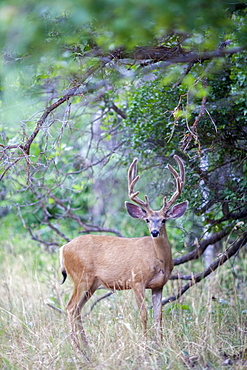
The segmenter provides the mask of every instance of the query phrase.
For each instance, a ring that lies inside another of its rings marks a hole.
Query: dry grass
[[[48,303],[63,310],[71,290],[70,281],[60,287],[61,280],[57,256],[44,253],[33,243],[27,240],[20,242],[12,241],[1,245],[0,262],[1,285],[0,290],[0,369],[7,369],[164,369],[216,369],[227,368],[242,369],[247,364],[247,318],[246,293],[240,292],[234,288],[236,282],[230,272],[230,267],[224,267],[208,281],[193,289],[178,303],[163,308],[164,339],[162,344],[157,343],[152,325],[151,310],[149,317],[149,331],[147,341],[142,337],[140,322],[132,291],[120,292],[100,302],[84,320],[89,342],[88,356],[91,362],[87,364],[83,357],[70,344],[66,315],[49,307]],[[163,294],[169,295],[174,287],[169,283]],[[90,300],[84,312],[88,311]],[[150,305],[149,296],[146,303]],[[104,291],[98,291],[100,296]]]

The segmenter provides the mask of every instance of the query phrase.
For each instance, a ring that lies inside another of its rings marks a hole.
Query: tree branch
[[[161,62],[165,62],[169,61],[169,64],[181,63],[186,64],[184,63],[200,62],[205,60],[209,60],[215,58],[223,57],[227,55],[232,55],[240,52],[245,49],[242,47],[236,47],[227,49],[223,47],[213,51],[199,52],[198,53],[190,50],[183,49],[179,43],[177,46],[171,47],[159,46],[155,47],[136,47],[133,51],[129,52],[122,48],[118,48],[113,51],[110,55],[106,55],[103,50],[97,47],[86,53],[83,53],[81,50],[78,54],[78,58],[93,57],[91,56],[102,58],[107,61],[116,60],[130,59],[136,61],[147,62],[148,59],[153,63]]]
[[[230,233],[234,225],[232,224],[230,225],[229,225],[224,229],[212,235],[208,238],[199,242],[198,243],[199,246],[192,251],[187,254],[177,258],[173,259],[174,265],[174,266],[182,264],[189,261],[197,259],[201,256],[208,246],[209,245],[214,244],[226,236]]]
[[[235,47],[237,48],[225,49],[218,49],[214,51],[198,53],[190,52],[186,53],[186,55],[177,56],[172,58],[167,58],[163,61],[161,61],[157,64],[150,66],[150,65],[144,68],[148,71],[150,71],[158,69],[165,68],[172,64],[179,64],[196,63],[215,58],[221,58],[228,55],[232,55],[238,53],[239,53],[245,49],[242,47]]]
[[[112,102],[110,106],[110,110],[111,109],[114,111],[124,119],[128,118],[127,117],[127,114],[122,110],[119,108]]]
[[[96,299],[94,303],[93,303],[88,311],[88,312],[83,315],[83,318],[87,316],[93,309],[96,305],[98,303],[102,300],[112,295],[113,293],[113,291],[110,291],[105,294]]]
[[[34,234],[31,228],[26,226],[25,227],[30,234],[32,239],[33,240],[45,245],[47,248],[54,247],[54,246],[59,247],[60,245],[59,243],[55,242],[45,242],[44,240],[40,239],[34,235]]]
[[[0,177],[0,181],[1,181],[8,171],[12,167],[18,162],[22,159],[26,157],[23,155],[22,156],[17,158],[14,162],[10,163],[11,164],[7,167],[5,169]]]
[[[98,65],[90,68],[85,74],[83,80],[78,84],[73,87],[63,96],[45,109],[39,120],[37,121],[36,126],[34,130],[30,136],[29,136],[24,144],[18,144],[9,146],[7,145],[0,144],[1,147],[3,147],[3,150],[12,149],[21,149],[24,155],[17,160],[19,160],[28,156],[29,156],[32,143],[39,133],[43,125],[50,113],[74,96],[82,96],[90,91],[90,87],[81,88],[83,82],[92,74],[103,65],[107,64],[107,61],[99,66]],[[17,161],[14,161],[5,171],[3,175],[2,173],[1,180],[6,173]],[[104,85],[104,81],[93,87],[96,91],[100,86]]]
[[[98,232],[109,232],[114,233],[120,237],[122,237],[122,235],[118,230],[111,228],[105,228],[98,226],[92,225],[88,225],[82,222],[82,221],[79,216],[75,215],[67,205],[61,200],[54,196],[55,195],[50,194],[50,197],[66,211],[66,214],[62,217],[65,217],[70,218],[76,221],[84,230],[82,233]]]
[[[238,212],[230,212],[226,215],[219,219],[217,219],[211,222],[211,225],[216,225],[225,221],[228,221],[230,219],[235,220],[239,220],[237,219],[243,220],[247,218],[247,209],[242,210],[244,211]]]
[[[189,289],[194,285],[198,283],[202,280],[206,278],[208,276],[220,266],[222,265],[240,250],[247,242],[247,232],[246,230],[238,239],[234,241],[230,247],[223,253],[206,269],[202,272],[194,275],[191,281],[182,287],[181,289],[177,294],[164,299],[162,299],[162,305],[172,302],[178,299]]]
[[[69,92],[48,107],[44,112],[41,117],[38,121],[34,130],[32,134],[30,135],[25,144],[20,146],[28,156],[30,152],[30,148],[32,143],[38,134],[41,128],[49,114],[59,106],[73,96],[74,96],[79,87],[80,86],[76,86],[69,90]]]

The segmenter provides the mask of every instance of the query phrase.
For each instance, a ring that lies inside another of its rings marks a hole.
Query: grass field
[[[163,307],[163,327],[164,339],[162,343],[156,342],[155,331],[152,327],[152,310],[149,311],[148,336],[146,340],[142,336],[139,317],[132,291],[119,292],[100,302],[84,319],[84,326],[88,337],[89,345],[87,352],[90,359],[90,364],[71,346],[65,308],[72,287],[69,279],[64,285],[60,286],[61,278],[57,254],[47,254],[34,242],[19,236],[14,236],[7,241],[0,241],[0,273],[1,277],[0,294],[0,369],[169,369],[240,369],[247,368],[247,315],[246,260],[242,257],[235,261],[234,270],[229,263],[214,273],[210,279],[191,289],[176,303]],[[178,289],[179,282],[170,282],[164,289],[164,296],[167,296]],[[100,290],[86,305],[83,314],[87,313],[94,300],[106,291]],[[150,305],[150,292],[147,290],[147,305]]]

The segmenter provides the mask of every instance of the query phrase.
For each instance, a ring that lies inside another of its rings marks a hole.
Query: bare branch
[[[48,249],[51,247],[59,247],[60,245],[59,243],[55,242],[47,242],[41,239],[34,235],[34,234],[31,228],[26,226],[25,228],[27,229],[31,236],[32,240],[33,240],[45,245]]]
[[[98,303],[102,300],[106,298],[107,298],[113,294],[113,291],[110,291],[108,292],[97,299],[95,301],[91,306],[88,312],[83,315],[83,319],[85,317],[93,310],[97,303]]]
[[[114,111],[124,119],[128,118],[127,117],[127,114],[122,110],[119,108],[113,103],[112,103],[110,107],[110,109],[114,110]]]
[[[43,126],[46,120],[50,113],[56,109],[65,102],[67,101],[70,108],[69,99],[75,96],[82,96],[89,92],[89,87],[81,88],[83,82],[85,82],[88,77],[95,72],[103,67],[108,62],[104,62],[99,65],[92,67],[85,73],[82,81],[78,84],[74,86],[68,91],[62,97],[46,108],[40,118],[37,122],[34,130],[31,135],[27,138],[26,142],[22,144],[11,145],[11,146],[0,144],[4,152],[5,150],[20,149],[24,155],[19,157],[7,167],[1,176],[0,181],[4,177],[8,170],[16,164],[20,160],[24,158],[28,158],[30,151],[31,146],[33,142],[39,133]],[[98,85],[94,90],[97,90]],[[67,112],[68,114],[68,107]]]
[[[82,221],[79,216],[75,215],[67,205],[61,200],[56,197],[52,194],[50,194],[50,197],[66,211],[66,214],[62,217],[65,217],[70,218],[74,220],[85,230],[80,233],[88,233],[97,231],[98,232],[107,232],[114,233],[119,236],[122,237],[122,235],[118,230],[111,228],[105,228],[98,226],[92,225],[88,225],[83,222]],[[69,241],[65,236],[64,236],[68,242]],[[53,227],[49,225],[50,227],[55,228]],[[61,236],[64,234],[60,235]]]
[[[74,96],[77,91],[79,87],[78,85],[69,90],[69,92],[48,107],[44,112],[41,117],[38,121],[36,125],[36,127],[32,134],[30,135],[25,144],[20,146],[27,155],[29,155],[31,145],[34,140],[38,134],[41,128],[49,114],[58,107],[62,104],[67,101],[73,96]]]
[[[182,55],[170,58],[158,59],[161,61],[160,62],[150,66],[144,67],[145,70],[148,71],[165,68],[171,65],[172,64],[180,64],[193,63],[191,62],[197,63],[215,58],[220,58],[229,55],[231,55],[239,53],[245,49],[242,47],[235,47],[237,48],[225,49],[218,49],[214,51],[203,52],[201,53],[189,52],[184,55]]]
[[[173,89],[174,89],[179,86],[182,82],[184,78],[190,71],[191,70],[195,63],[195,61],[191,61],[193,62],[189,62],[186,69],[183,74],[177,82],[173,85]]]
[[[53,225],[52,224],[51,222],[47,221],[46,220],[46,225],[48,226],[54,231],[62,238],[68,242],[70,241],[70,239],[66,237],[67,236],[58,229],[58,228]]]
[[[193,280],[194,276],[194,274],[187,275],[183,275],[178,272],[176,273],[171,275],[169,279],[170,280]]]
[[[167,298],[163,299],[162,300],[162,305],[172,302],[178,299],[189,289],[194,285],[198,283],[202,280],[206,278],[208,276],[220,266],[222,265],[240,250],[247,242],[247,232],[246,230],[239,238],[234,241],[231,245],[224,253],[220,254],[219,258],[214,261],[209,267],[202,272],[194,275],[191,281],[182,287],[180,291],[177,294]]]
[[[18,162],[22,159],[24,158],[24,156],[20,156],[22,157],[19,157],[6,168],[5,169],[1,176],[0,177],[0,181],[1,181],[8,171],[12,167]]]
[[[56,307],[50,303],[46,303],[47,306],[51,308],[57,312],[59,312],[61,314],[66,314],[66,312],[61,309],[57,307]]]
[[[60,199],[59,199],[52,194],[48,195],[60,206],[66,211],[66,214],[62,217],[68,217],[76,221],[81,227],[85,229],[87,228],[86,224],[85,224],[81,221],[80,217],[75,215],[65,203]]]
[[[208,238],[197,243],[200,245],[192,251],[187,254],[180,257],[174,259],[173,261],[175,266],[178,265],[182,264],[189,261],[197,259],[201,256],[208,246],[208,245],[215,244],[215,243],[223,238],[231,232],[235,224],[230,224],[232,225],[229,225],[221,231],[214,234]]]
[[[182,145],[180,149],[185,152],[189,146],[190,143],[193,138],[198,144],[199,148],[199,152],[201,152],[200,147],[200,143],[198,139],[197,130],[197,126],[200,120],[203,116],[205,114],[206,110],[205,105],[206,107],[206,97],[205,95],[202,99],[201,108],[200,106],[200,111],[192,126],[190,128],[187,124],[187,127],[189,132],[190,133],[185,135],[182,141]],[[207,81],[206,83],[206,79],[204,79],[204,87],[206,87]]]
[[[247,209],[242,210],[244,211],[236,212],[230,212],[226,215],[219,219],[217,219],[211,222],[211,225],[216,225],[221,223],[230,219],[234,220],[238,220],[239,219],[243,220],[247,218]]]
[[[80,174],[80,173],[85,171],[103,162],[108,161],[109,157],[117,151],[124,143],[122,142],[117,145],[108,153],[99,159],[92,163],[88,164],[79,170],[77,171],[72,171],[65,174],[65,176],[68,176],[76,174]]]
[[[179,43],[178,45],[171,47],[162,46],[146,47],[138,47],[134,50],[130,52],[120,48],[115,49],[110,55],[106,55],[103,50],[98,47],[95,48],[86,53],[80,52],[79,57],[90,57],[95,56],[103,58],[104,61],[108,62],[112,60],[121,60],[140,61],[140,65],[146,65],[150,63],[154,63],[157,64],[159,61],[159,67],[167,66],[168,64],[183,63],[195,63],[210,59],[223,57],[227,55],[232,55],[240,52],[245,49],[241,47],[228,48],[222,47],[212,51],[201,52],[197,53],[193,51],[183,49]],[[153,68],[158,68],[156,64]]]

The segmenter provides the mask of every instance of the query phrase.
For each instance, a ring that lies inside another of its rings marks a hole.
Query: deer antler
[[[149,201],[147,195],[145,195],[145,201],[141,200],[138,196],[140,192],[138,191],[134,192],[134,187],[140,177],[141,176],[137,175],[137,163],[138,159],[136,158],[135,158],[129,168],[128,173],[128,184],[129,196],[130,200],[131,200],[142,207],[145,210],[150,212],[151,211],[152,211],[150,207],[149,206]]]
[[[175,159],[179,167],[179,175],[177,172],[170,164],[168,164],[168,168],[174,177],[176,181],[176,190],[174,194],[172,196],[169,201],[166,201],[166,197],[164,197],[162,210],[165,214],[169,208],[173,205],[178,197],[179,197],[184,186],[185,180],[185,171],[183,162],[179,156],[175,155],[174,154],[174,159]]]

